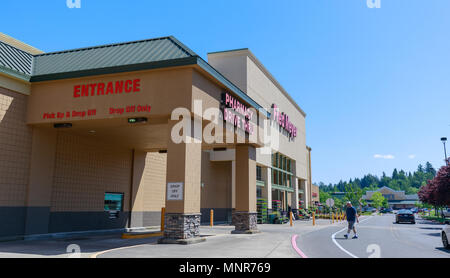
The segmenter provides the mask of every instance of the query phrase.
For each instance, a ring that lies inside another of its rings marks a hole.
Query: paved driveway
[[[289,224],[277,225],[257,225],[262,233],[251,235],[241,235],[229,234],[235,228],[231,226],[219,225],[212,228],[208,226],[201,226],[201,234],[208,239],[202,243],[191,245],[162,245],[156,243],[158,237],[142,239],[121,239],[119,235],[97,237],[84,237],[68,239],[4,242],[0,243],[0,257],[106,257],[137,257],[146,258],[153,257],[158,258],[175,257],[186,258],[205,257],[222,258],[226,257],[235,258],[299,258],[300,256],[293,247],[291,238],[295,235],[302,235],[323,229],[331,225],[330,220],[317,220],[317,226],[312,226],[312,221],[295,221],[292,228]]]

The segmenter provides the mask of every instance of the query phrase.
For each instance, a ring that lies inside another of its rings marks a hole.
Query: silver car
[[[448,224],[443,227],[441,235],[442,239],[442,241],[444,248],[449,249],[450,249],[449,241],[448,241],[450,234],[450,225]]]

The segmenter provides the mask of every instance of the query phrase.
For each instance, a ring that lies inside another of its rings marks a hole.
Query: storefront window
[[[256,178],[258,181],[262,181],[262,168],[260,166],[256,166]]]
[[[257,198],[262,198],[262,189],[259,187],[257,187]]]
[[[278,184],[278,172],[279,171],[273,170],[273,179],[272,183],[274,184]]]
[[[272,155],[272,162],[273,168],[271,169],[272,171],[272,184],[288,187],[293,188],[292,181],[292,167],[293,165],[292,160],[285,156],[281,154],[277,153],[273,154]]]

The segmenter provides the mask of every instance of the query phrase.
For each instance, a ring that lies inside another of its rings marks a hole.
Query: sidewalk
[[[296,235],[303,235],[332,225],[331,220],[317,219],[316,226],[312,226],[312,221],[294,221],[294,226],[290,227],[289,223],[285,224],[262,224],[257,226],[262,233],[250,235],[234,235],[230,233],[235,227],[230,225],[200,226],[201,235],[207,238],[206,242],[192,245],[162,245],[156,243],[159,237],[155,237],[140,239],[123,239],[118,235],[101,236],[67,239],[4,242],[0,243],[0,258],[58,257],[63,258],[72,257],[96,257],[100,258],[115,257],[133,257],[162,258],[179,257],[183,258],[210,257],[221,258],[225,257],[238,258],[300,258],[291,245],[291,236]],[[73,254],[70,250],[78,250],[79,246],[79,253]],[[333,225],[345,225],[340,222]]]

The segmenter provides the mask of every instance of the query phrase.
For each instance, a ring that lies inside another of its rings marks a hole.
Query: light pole
[[[447,140],[447,139],[446,137],[442,137],[441,140],[443,143],[444,147],[445,161],[446,165],[450,164],[449,163],[447,159],[446,149],[446,145],[445,144]]]

